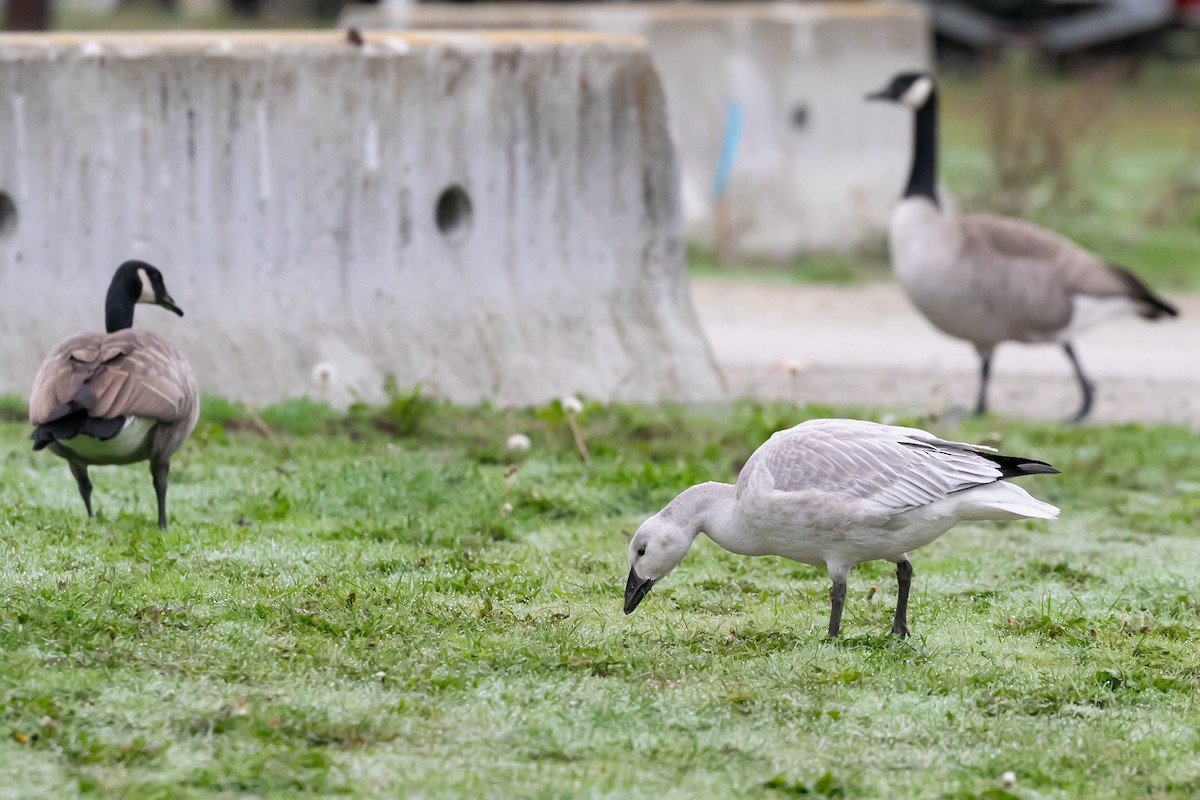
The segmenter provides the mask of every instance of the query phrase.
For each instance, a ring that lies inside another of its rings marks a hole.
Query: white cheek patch
[[[914,81],[901,97],[900,100],[903,104],[914,110],[920,109],[927,101],[932,93],[934,86],[932,78],[925,76]]]
[[[142,292],[137,302],[141,303],[154,304],[157,302],[156,294],[149,278],[145,270],[139,267],[138,273],[142,286]]]

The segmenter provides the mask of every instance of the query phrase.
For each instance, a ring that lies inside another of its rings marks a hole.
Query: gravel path
[[[733,395],[804,402],[887,407],[922,413],[952,413],[972,407],[976,391],[978,360],[972,346],[940,334],[913,309],[896,286],[841,287],[755,283],[705,279],[693,282],[692,296],[701,322]],[[1200,427],[1200,296],[1171,297],[1181,310],[1181,318],[1152,324],[1135,317],[1116,319],[1087,333],[1077,343],[1077,353],[1098,388],[1091,420],[1114,422],[1176,422]],[[1064,354],[1055,346],[1002,345],[994,361],[990,400],[994,413],[1036,419],[1064,419],[1078,406],[1078,389]]]

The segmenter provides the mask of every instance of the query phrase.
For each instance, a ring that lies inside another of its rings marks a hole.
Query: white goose
[[[812,420],[777,433],[755,451],[741,471],[736,484],[708,482],[687,489],[639,527],[628,547],[630,567],[625,594],[624,613],[632,613],[650,589],[682,561],[700,531],[728,551],[748,556],[775,555],[827,569],[831,579],[829,637],[839,633],[848,573],[854,564],[880,559],[897,563],[898,596],[891,633],[907,637],[907,605],[912,573],[907,553],[932,542],[956,524],[966,520],[1056,519],[1060,510],[1003,479],[1030,474],[1055,474],[1059,471],[1044,462],[996,454],[991,448],[942,440],[923,430],[845,419]]]

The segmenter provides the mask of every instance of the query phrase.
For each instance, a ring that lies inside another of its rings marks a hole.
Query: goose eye
[[[644,556],[646,551],[644,547],[637,549],[637,555],[642,556]]]

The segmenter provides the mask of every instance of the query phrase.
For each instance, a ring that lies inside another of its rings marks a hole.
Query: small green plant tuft
[[[394,376],[389,374],[385,379],[384,388],[387,399],[383,407],[367,409],[359,405],[350,413],[360,415],[366,413],[375,429],[398,438],[411,437],[418,433],[427,420],[437,410],[438,401],[423,394],[422,384],[417,384],[407,390],[400,389]]]

